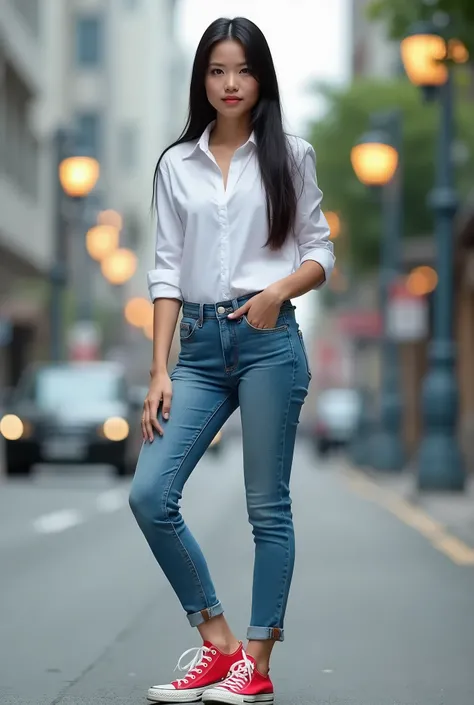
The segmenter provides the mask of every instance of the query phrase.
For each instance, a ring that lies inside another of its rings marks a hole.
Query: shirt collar
[[[206,155],[209,150],[209,144],[210,136],[211,132],[215,125],[215,121],[212,121],[207,127],[203,133],[198,141],[192,145],[189,151],[183,157],[183,159],[188,159],[193,157],[197,152],[199,150],[203,151]],[[256,140],[255,133],[253,130],[248,140],[242,147],[250,143],[256,145]]]

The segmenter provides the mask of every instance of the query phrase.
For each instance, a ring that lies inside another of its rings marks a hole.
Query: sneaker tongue
[[[204,646],[208,648],[214,648],[213,644],[209,641],[204,641],[203,643],[203,647]]]
[[[246,654],[246,658],[255,666],[256,666],[256,661],[254,657],[250,655]]]

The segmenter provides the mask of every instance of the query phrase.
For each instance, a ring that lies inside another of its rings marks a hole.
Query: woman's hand
[[[163,428],[159,423],[157,417],[160,403],[162,407],[161,411],[163,419],[168,420],[170,411],[172,395],[172,382],[167,372],[160,372],[152,375],[149,390],[146,399],[145,398],[141,424],[144,441],[148,440],[153,443],[154,435],[154,428],[161,437],[163,434]]]
[[[252,326],[263,329],[276,327],[277,322],[282,302],[280,295],[277,288],[273,286],[269,286],[264,290],[250,299],[242,306],[227,317],[230,319],[236,319],[246,314],[247,319]]]

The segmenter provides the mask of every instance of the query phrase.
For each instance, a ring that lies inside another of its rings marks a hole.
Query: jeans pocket
[[[299,338],[304,357],[306,365],[307,372],[310,379],[312,379],[312,373],[310,368],[309,359],[304,341],[303,336],[301,329],[298,328],[298,338]]]
[[[288,329],[288,325],[285,323],[277,326],[273,328],[259,328],[251,324],[248,319],[245,313],[242,317],[247,326],[252,330],[256,331],[260,333],[269,333],[283,331]],[[278,320],[283,320],[282,319],[281,315]]]
[[[179,333],[181,342],[189,340],[192,336],[196,328],[198,321],[193,319],[186,321],[181,319],[180,325],[180,329]]]

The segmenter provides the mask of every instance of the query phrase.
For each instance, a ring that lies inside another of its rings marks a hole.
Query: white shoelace
[[[226,679],[225,679],[221,685],[227,687],[225,688],[239,689],[245,686],[251,679],[253,674],[254,668],[253,662],[248,659],[244,651],[242,653],[243,659],[233,664]]]
[[[176,679],[179,685],[188,683],[188,679],[193,680],[196,678],[196,674],[200,674],[203,672],[202,668],[207,668],[208,663],[212,661],[212,657],[208,652],[215,654],[215,650],[203,645],[202,647],[194,647],[186,651],[181,655],[175,668],[175,670],[187,671],[185,678]],[[182,665],[181,664],[182,659],[194,652],[194,656],[189,663]]]

